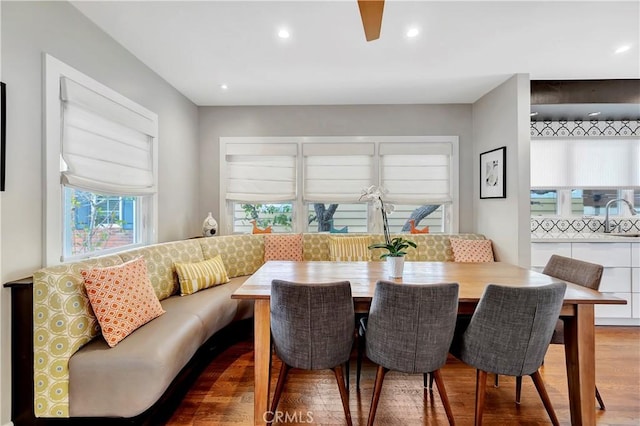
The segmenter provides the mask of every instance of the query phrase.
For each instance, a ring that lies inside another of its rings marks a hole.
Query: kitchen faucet
[[[605,227],[604,232],[607,233],[611,233],[611,228],[609,218],[609,210],[611,205],[616,202],[621,201],[622,201],[627,204],[631,211],[631,214],[635,216],[637,213],[634,207],[630,202],[625,199],[620,198],[618,199],[611,200],[606,204],[605,211],[606,209],[605,216],[605,221],[604,223]]]

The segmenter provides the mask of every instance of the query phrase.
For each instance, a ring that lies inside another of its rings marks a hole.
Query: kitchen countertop
[[[586,242],[609,243],[618,243],[622,242],[627,243],[640,243],[640,237],[622,236],[618,234],[590,233],[545,233],[547,234],[533,235],[531,237],[531,242],[539,243],[540,242]],[[630,234],[634,236],[639,234]]]

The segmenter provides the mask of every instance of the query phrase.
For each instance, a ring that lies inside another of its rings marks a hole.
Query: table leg
[[[566,360],[571,417],[571,425],[582,425],[586,426],[595,425],[595,341],[594,306],[590,304],[576,304],[575,309],[575,316],[569,317],[563,317],[564,323],[565,354]]]
[[[266,414],[268,410],[269,387],[270,383],[269,369],[271,353],[270,342],[270,300],[259,299],[255,301],[254,308],[254,415],[254,425],[262,425],[266,424]]]

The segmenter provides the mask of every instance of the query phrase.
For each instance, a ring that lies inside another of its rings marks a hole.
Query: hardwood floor
[[[253,363],[252,340],[245,340],[233,346],[214,359],[189,392],[168,423],[173,426],[234,425],[251,425],[253,409]],[[597,410],[597,425],[640,425],[640,327],[596,327],[596,382],[606,405],[607,411]],[[330,370],[314,372],[292,370],[278,408],[289,416],[288,421],[279,424],[346,425],[335,378]],[[432,395],[423,391],[421,375],[409,375],[391,372],[386,376],[376,418],[376,425],[447,425],[447,417],[436,390]],[[493,386],[494,375],[490,375],[487,390],[484,425],[548,425],[550,422],[530,377],[523,378],[521,406],[515,405],[515,378],[501,376],[498,389]],[[457,425],[473,425],[475,393],[475,370],[450,357],[446,366],[441,371]],[[551,344],[541,373],[560,423],[570,424],[563,346]],[[355,351],[351,365],[350,407],[354,425],[365,425],[371,400],[375,369],[372,363],[364,361],[360,393],[355,390]],[[272,393],[281,362],[274,356],[271,389]]]

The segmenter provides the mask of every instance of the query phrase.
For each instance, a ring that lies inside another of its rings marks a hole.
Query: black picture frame
[[[0,82],[0,191],[5,191],[6,162],[6,85],[4,82]]]
[[[479,158],[480,162],[480,199],[485,199],[506,198],[506,189],[507,185],[506,176],[506,146],[481,153]]]

